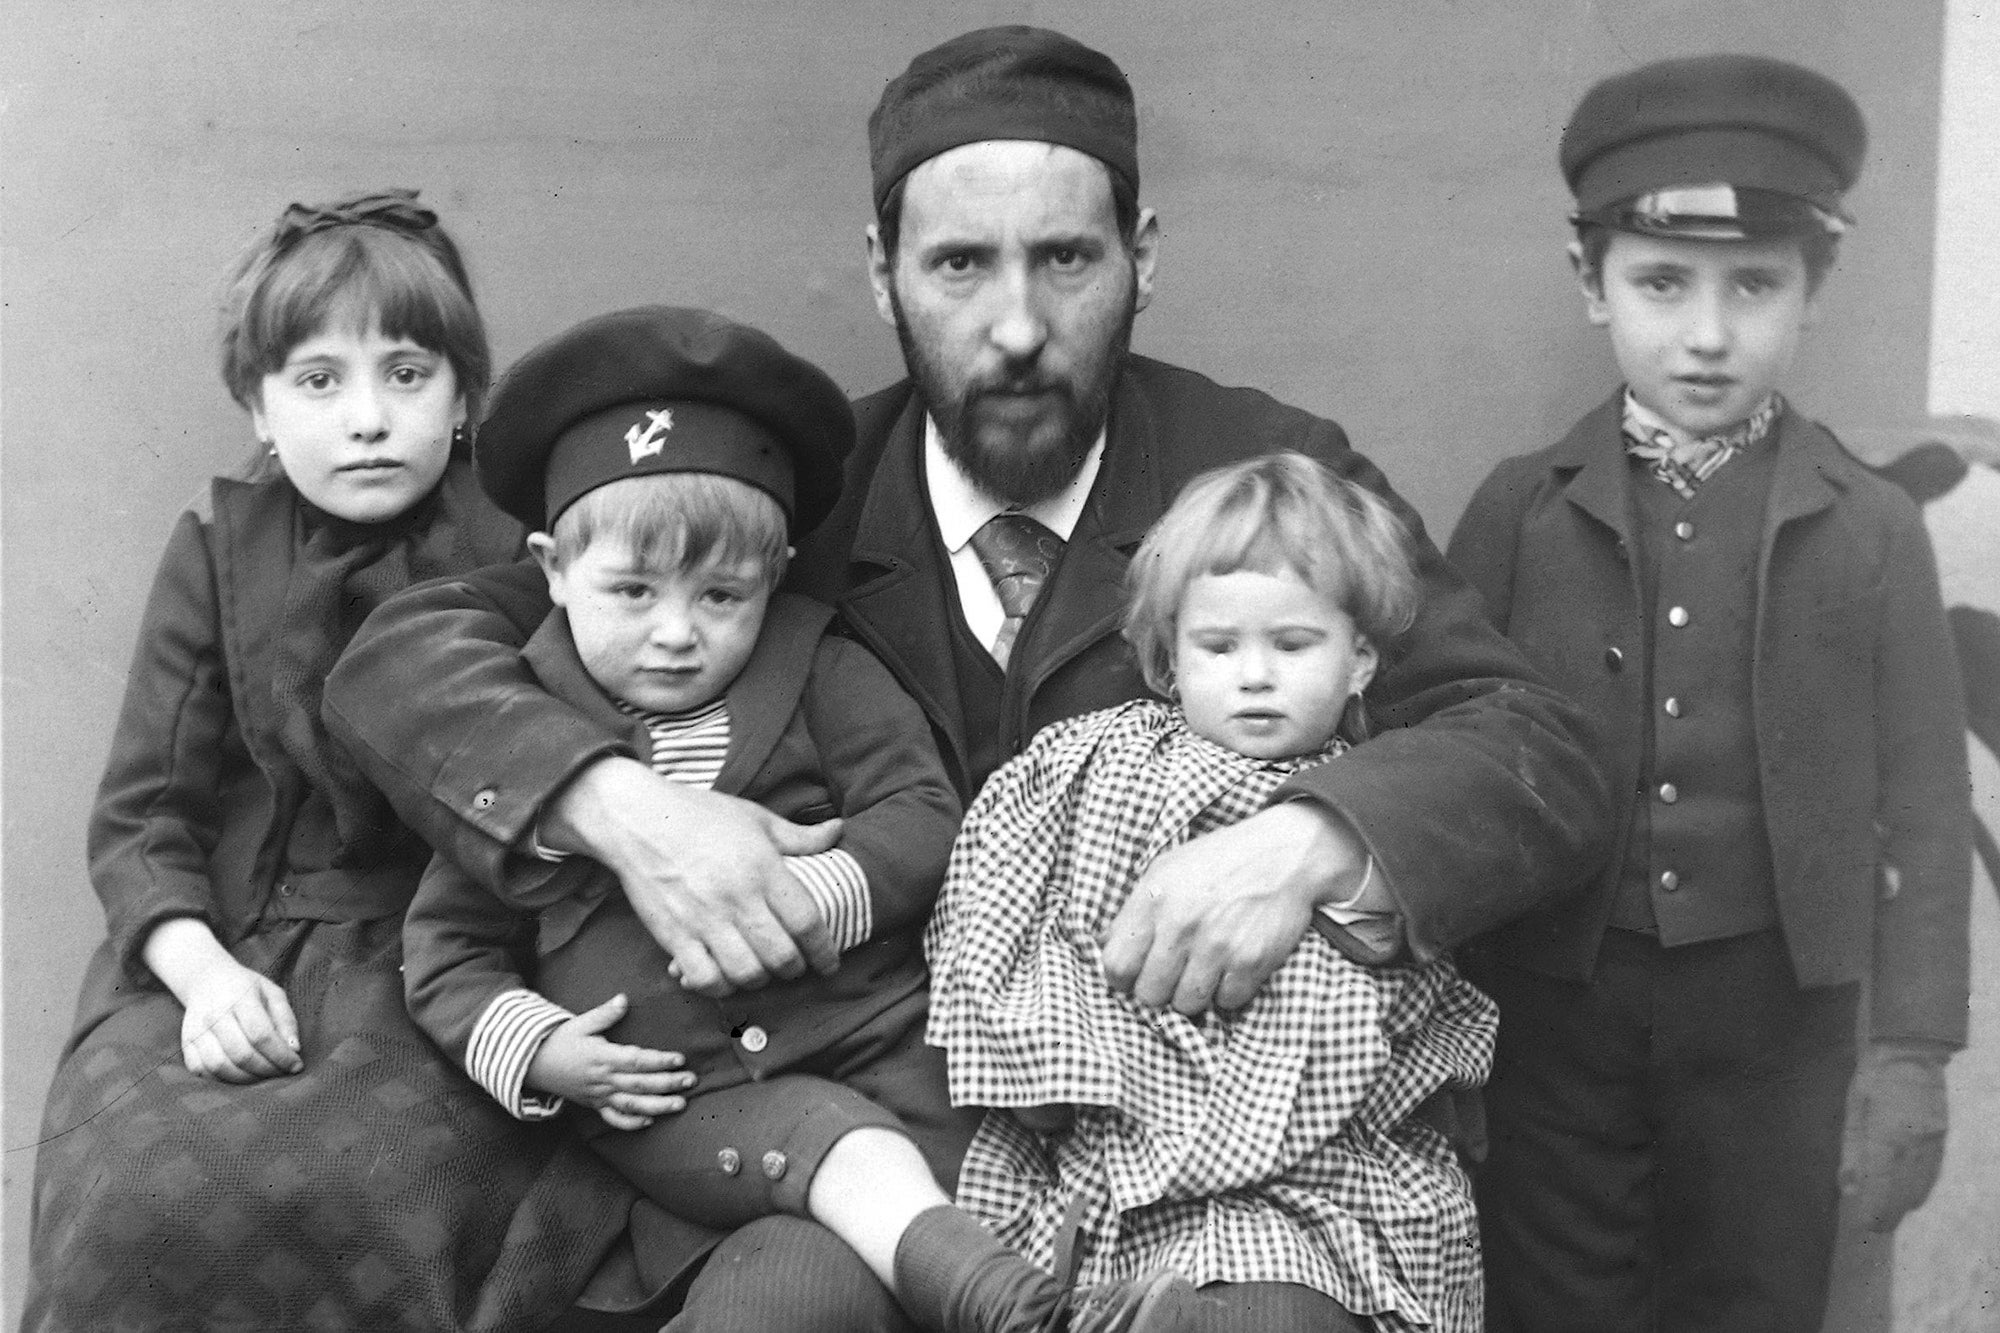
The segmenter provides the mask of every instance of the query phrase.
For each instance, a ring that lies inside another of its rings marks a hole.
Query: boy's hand
[[[530,1087],[593,1107],[608,1124],[623,1131],[647,1128],[659,1116],[677,1113],[685,1108],[684,1092],[696,1083],[696,1075],[682,1071],[682,1054],[614,1043],[600,1035],[623,1018],[630,1005],[621,993],[599,1005],[562,1023],[545,1039],[529,1065],[525,1080]]]
[[[296,1017],[283,990],[265,976],[228,958],[225,965],[212,966],[188,984],[181,1033],[182,1053],[188,1070],[198,1075],[240,1085],[303,1070]]]
[[[1861,1221],[1873,1232],[1892,1232],[1905,1214],[1925,1202],[1941,1168],[1947,1124],[1945,1069],[1946,1052],[1882,1042],[1865,1051],[1850,1090],[1841,1175],[1842,1192],[1854,1197]]]

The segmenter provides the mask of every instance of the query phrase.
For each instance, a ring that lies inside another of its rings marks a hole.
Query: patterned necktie
[[[1041,590],[1059,562],[1065,543],[1048,528],[1022,513],[998,513],[972,535],[971,546],[992,583],[1006,617],[991,650],[1002,669],[1006,668],[1014,641]]]
[[[1653,477],[1673,488],[1684,500],[1692,498],[1697,488],[1742,450],[1765,439],[1783,406],[1781,397],[1773,393],[1755,414],[1728,432],[1700,439],[1678,440],[1667,431],[1649,427],[1637,419],[1628,405],[1623,430],[1627,454],[1646,462]]]

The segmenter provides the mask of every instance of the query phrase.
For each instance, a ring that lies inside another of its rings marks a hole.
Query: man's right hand
[[[546,847],[588,855],[616,873],[639,919],[677,965],[684,986],[713,998],[803,974],[807,967],[828,975],[838,966],[838,954],[823,916],[779,858],[785,855],[808,855],[831,849],[839,837],[840,821],[808,826],[791,823],[750,802],[673,782],[634,760],[612,756],[588,765],[544,809],[538,835]]]

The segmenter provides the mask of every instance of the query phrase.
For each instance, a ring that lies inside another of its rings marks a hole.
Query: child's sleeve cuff
[[[475,1026],[467,1046],[466,1061],[467,1073],[515,1118],[528,1121],[548,1120],[561,1110],[565,1099],[526,1090],[523,1085],[529,1067],[547,1036],[572,1016],[568,1011],[537,994],[522,988],[502,993],[489,1004]]]
[[[867,941],[873,935],[872,904],[866,872],[850,853],[837,848],[817,855],[784,858],[784,864],[800,882],[828,925],[837,949],[843,953]]]

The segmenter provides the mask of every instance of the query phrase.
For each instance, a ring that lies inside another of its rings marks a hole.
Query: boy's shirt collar
[[[1729,431],[1701,438],[1691,437],[1639,402],[1627,386],[1623,398],[1622,432],[1627,455],[1647,464],[1652,477],[1673,488],[1684,499],[1692,498],[1697,488],[1736,455],[1766,439],[1784,407],[1783,397],[1773,391],[1756,411]]]

